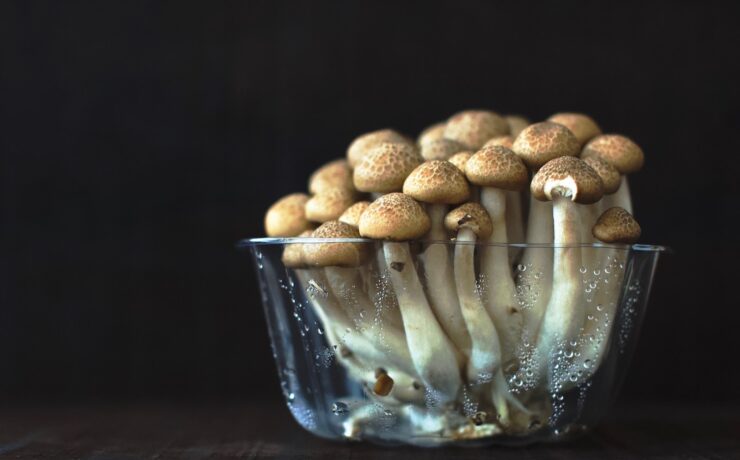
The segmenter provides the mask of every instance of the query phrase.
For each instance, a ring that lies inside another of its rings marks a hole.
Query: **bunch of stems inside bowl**
[[[459,437],[521,432],[547,422],[550,398],[586,382],[599,367],[608,346],[626,255],[624,243],[635,242],[641,229],[632,216],[632,204],[626,176],[642,168],[643,151],[625,135],[603,134],[593,119],[581,113],[560,113],[534,125],[518,115],[503,117],[491,111],[468,110],[425,129],[415,141],[389,128],[361,135],[350,144],[345,157],[326,164],[310,175],[309,194],[295,193],[278,200],[269,210],[264,221],[268,237],[369,238],[378,243],[319,240],[285,245],[283,260],[306,290],[319,292],[309,298],[340,364],[365,387],[370,400],[403,409],[419,432],[450,432]],[[363,415],[354,416],[347,430],[362,430]]]

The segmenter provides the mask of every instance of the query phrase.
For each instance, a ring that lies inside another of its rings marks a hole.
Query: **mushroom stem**
[[[421,379],[433,393],[440,403],[452,402],[456,399],[462,384],[460,373],[460,358],[456,355],[454,347],[437,321],[429,305],[414,265],[407,243],[391,242],[384,242],[383,247],[386,263],[390,267],[389,271],[393,287],[396,293],[406,334],[408,346],[414,366]]]
[[[604,204],[604,209],[608,209],[612,207],[621,207],[631,214],[633,214],[633,212],[630,189],[628,183],[627,175],[622,175],[621,182],[619,189],[613,194],[607,197],[607,201]]]
[[[539,279],[528,278],[526,282],[530,288],[522,291],[520,302],[527,306],[523,310],[525,335],[532,341],[537,336],[546,307],[549,300],[552,287],[553,273],[553,254],[551,249],[547,247],[529,246],[524,251],[521,264],[533,273],[540,273]],[[530,195],[530,205],[527,226],[527,232],[526,241],[528,245],[547,244],[553,244],[553,222],[552,218],[553,208],[552,203],[548,201],[539,201]]]
[[[522,191],[506,191],[506,213],[507,233],[509,242],[517,243],[521,243],[525,240],[523,216],[522,201]],[[509,248],[509,262],[511,263],[516,259],[520,252],[521,248],[515,247]]]

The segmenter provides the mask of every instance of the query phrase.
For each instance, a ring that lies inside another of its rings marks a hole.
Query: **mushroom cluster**
[[[319,290],[323,295],[310,296],[310,303],[341,366],[366,389],[369,409],[355,411],[345,422],[346,436],[358,436],[372,420],[376,404],[397,408],[417,434],[462,439],[527,432],[548,422],[556,396],[587,382],[598,369],[608,348],[628,246],[640,236],[640,227],[634,219],[626,176],[642,168],[643,151],[625,135],[605,134],[591,117],[577,113],[559,113],[533,125],[521,116],[501,116],[492,111],[468,109],[426,129],[414,140],[390,128],[363,134],[350,144],[345,157],[326,164],[309,176],[308,194],[296,193],[281,198],[268,211],[264,221],[267,236],[287,238],[282,259],[306,291]]]

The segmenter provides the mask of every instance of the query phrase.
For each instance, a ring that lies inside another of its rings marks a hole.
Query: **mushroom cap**
[[[447,122],[444,137],[458,142],[470,149],[476,150],[482,147],[487,140],[493,137],[509,134],[509,126],[505,119],[499,115],[491,111],[477,110],[466,110],[458,113],[452,116]]]
[[[428,142],[443,138],[446,125],[446,122],[438,122],[424,129],[419,135],[417,139],[417,143],[421,146]]]
[[[465,173],[469,181],[476,185],[514,191],[523,189],[528,184],[528,171],[523,161],[512,151],[504,146],[496,145],[485,147],[470,157],[465,166]]]
[[[486,239],[491,235],[493,227],[490,216],[482,205],[474,202],[470,202],[462,205],[450,211],[445,217],[444,223],[448,231],[456,232],[463,228],[469,228],[481,239]]]
[[[361,162],[362,158],[370,152],[374,148],[384,142],[401,143],[409,143],[408,139],[397,131],[390,129],[382,129],[361,135],[353,140],[347,150],[347,159],[350,167],[354,167]]]
[[[512,138],[516,138],[522,130],[526,128],[531,122],[525,117],[518,115],[507,115],[504,117],[507,122]]]
[[[450,157],[447,161],[454,165],[464,173],[465,173],[466,164],[469,159],[473,154],[473,152],[467,151],[462,151],[464,152],[459,152]]]
[[[353,191],[338,187],[334,187],[325,190],[313,196],[306,202],[305,209],[305,215],[308,220],[321,223],[337,219],[348,208],[355,202],[355,195]]]
[[[528,126],[516,137],[512,149],[531,169],[538,169],[550,160],[563,156],[578,156],[580,148],[577,138],[571,131],[562,125],[551,122],[540,122]]]
[[[416,239],[427,233],[431,225],[429,217],[420,204],[409,196],[402,193],[391,193],[382,196],[370,204],[360,218],[359,232],[362,236],[377,239],[383,239],[401,241]]]
[[[467,200],[470,195],[470,187],[462,171],[447,160],[431,160],[423,163],[413,170],[406,179],[403,186],[403,193],[419,201],[429,203],[458,204]]]
[[[354,184],[357,189],[364,192],[387,193],[401,191],[406,178],[423,160],[418,151],[415,147],[406,143],[382,143],[369,152],[357,166],[354,171]]]
[[[548,121],[560,124],[569,129],[575,136],[581,145],[583,145],[591,139],[601,134],[602,132],[599,126],[592,118],[587,115],[579,113],[567,113],[558,113],[551,116]]]
[[[633,243],[637,241],[641,234],[641,229],[638,223],[630,213],[621,207],[613,207],[606,210],[598,219],[592,229],[593,236],[603,242],[608,243]]]
[[[309,192],[313,194],[318,194],[330,188],[338,187],[353,190],[354,188],[352,177],[352,171],[348,163],[345,159],[337,159],[322,166],[313,173],[310,178],[308,188]]]
[[[575,157],[566,156],[553,159],[540,168],[533,178],[531,184],[531,194],[540,201],[552,200],[556,195],[566,197],[575,202],[583,204],[589,204],[597,202],[603,195],[603,186],[602,181],[598,174],[582,160]]]
[[[338,221],[357,227],[359,226],[360,217],[370,204],[370,201],[360,201],[355,203],[345,210],[339,218]]]
[[[305,211],[305,207],[309,197],[303,193],[294,193],[283,197],[274,203],[268,210],[265,216],[264,223],[266,234],[270,237],[293,237],[310,228],[310,224],[306,217]]]
[[[421,156],[426,160],[446,160],[455,153],[465,150],[465,146],[453,140],[441,138],[441,139],[432,140],[421,144]]]
[[[282,261],[285,266],[289,268],[302,268],[306,266],[303,250],[303,243],[286,243],[283,250]],[[313,230],[307,230],[297,236],[301,238],[307,238],[312,236]]]
[[[580,157],[585,158],[594,156],[598,157],[610,163],[617,168],[621,174],[629,174],[637,171],[642,168],[644,161],[644,155],[642,149],[630,139],[625,136],[615,134],[599,135],[592,139],[583,149]]]
[[[596,171],[602,180],[605,195],[613,194],[618,190],[621,184],[621,176],[618,170],[614,166],[598,157],[593,156],[582,159],[583,161]]]
[[[356,267],[367,261],[370,251],[370,247],[367,243],[338,242],[334,243],[307,243],[303,245],[304,259],[307,265],[321,267],[329,266]],[[345,223],[333,220],[324,223],[313,232],[312,237],[317,238],[360,238],[357,228]]]
[[[511,135],[506,135],[504,136],[499,136],[489,139],[483,146],[483,148],[491,146],[499,145],[511,149],[513,145],[514,139]]]

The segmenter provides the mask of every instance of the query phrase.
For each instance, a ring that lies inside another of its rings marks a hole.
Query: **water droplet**
[[[518,270],[522,272],[526,271],[526,266],[521,264],[520,263],[517,267]]]
[[[590,359],[586,359],[583,363],[583,367],[586,368],[590,368],[592,363]]]
[[[384,415],[389,417],[393,415],[393,412],[391,410],[387,409],[384,410]]]
[[[593,274],[597,276],[600,275],[601,271],[598,269],[594,269]]]
[[[587,268],[585,267],[580,267],[579,271],[581,272],[579,273],[585,274],[587,272]]]
[[[289,401],[293,401],[295,398],[295,394],[292,392],[290,392],[287,397],[287,398]]]
[[[317,332],[319,335],[323,335],[324,334],[323,330],[319,327],[318,329],[317,327]]]
[[[576,374],[574,373],[572,373],[571,375],[570,373],[569,380],[572,382],[576,382],[578,378]]]
[[[590,314],[588,314],[587,317],[587,319],[591,321],[594,320],[594,316]]]
[[[599,311],[603,311],[603,307],[604,308],[602,304],[598,304],[596,307],[596,310]]]
[[[342,402],[336,402],[334,403],[333,403],[331,408],[332,412],[336,415],[341,415],[346,413],[350,411],[348,405]]]
[[[567,358],[572,358],[574,356],[574,352],[571,350],[567,350],[566,352],[565,350],[564,356]]]

